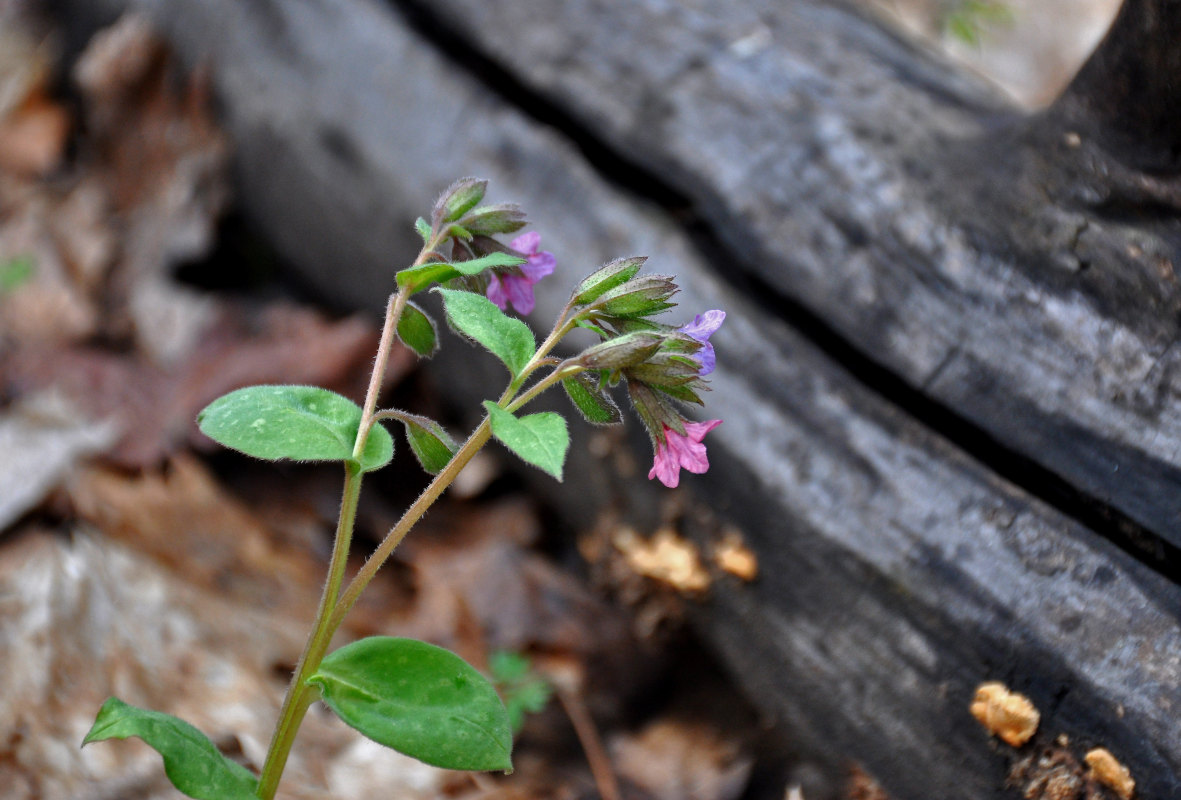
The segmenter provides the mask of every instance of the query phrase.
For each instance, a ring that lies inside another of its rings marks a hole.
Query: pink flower
[[[649,479],[657,478],[668,488],[678,487],[680,469],[683,468],[692,473],[701,474],[707,471],[709,466],[705,446],[702,442],[707,433],[722,423],[720,418],[699,423],[688,421],[684,422],[685,436],[663,425],[664,442],[657,445],[653,465],[648,475]]]
[[[693,321],[677,329],[704,345],[692,357],[702,365],[698,375],[704,376],[710,374],[716,366],[716,358],[713,346],[707,339],[719,329],[726,316],[725,312],[720,310],[710,310],[702,314],[696,315]]]
[[[535,305],[533,285],[552,273],[557,262],[553,254],[547,251],[539,251],[540,234],[536,232],[528,232],[512,240],[508,246],[525,257],[527,261],[518,267],[522,274],[508,273],[500,274],[493,272],[485,295],[503,311],[507,311],[510,302],[518,313],[527,314],[531,312]]]

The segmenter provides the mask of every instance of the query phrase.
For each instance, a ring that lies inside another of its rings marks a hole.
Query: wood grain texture
[[[496,8],[476,0],[430,2],[429,11],[534,90],[685,193],[738,257],[732,268],[807,309],[872,359],[1002,442],[1177,544],[1181,544],[1181,474],[1176,453],[1181,434],[1177,337],[1181,292],[1174,270],[1181,252],[1176,175],[1143,175],[1110,155],[1082,124],[1084,114],[1021,117],[988,91],[837,2],[711,1],[690,4],[528,0]],[[1175,8],[1175,3],[1137,0],[1137,4]]]
[[[559,260],[561,277],[540,284],[538,321],[564,303],[570,282],[612,256],[646,252],[654,270],[681,276],[685,312],[727,308],[708,411],[727,420],[710,438],[712,471],[685,484],[683,530],[708,542],[720,519],[739,526],[759,555],[763,577],[750,587],[721,580],[694,617],[759,703],[813,753],[862,761],[897,798],[1002,798],[1010,751],[992,744],[966,711],[976,683],[998,678],[1029,695],[1043,712],[1042,743],[1063,732],[1080,745],[1106,745],[1132,769],[1143,798],[1181,797],[1181,590],[1085,528],[1000,478],[916,418],[878,395],[782,319],[779,297],[801,304],[903,379],[1166,536],[1175,536],[1177,431],[1173,284],[1156,270],[1174,257],[1172,219],[1102,219],[1085,203],[1054,199],[1086,191],[1092,145],[1070,148],[1046,129],[1017,118],[984,91],[842,8],[815,3],[514,2],[490,17],[484,4],[440,0],[452,24],[583,126],[692,197],[729,251],[705,257],[670,215],[604,180],[563,133],[538,124],[406,27],[402,16],[367,0],[168,0],[80,3],[72,18],[129,6],[149,11],[192,63],[207,63],[237,149],[240,202],[286,257],[335,303],[380,308],[400,256],[415,251],[411,221],[458,174],[488,176],[498,199],[522,202]],[[584,524],[610,508],[652,525],[669,494],[645,480],[645,442],[627,452],[634,472],[626,480],[589,453],[586,428],[572,425],[576,438],[565,484],[538,483],[566,517]],[[435,364],[456,374],[455,395],[476,408],[502,369],[488,356],[450,339]],[[739,44],[762,24],[772,43],[753,53]]]

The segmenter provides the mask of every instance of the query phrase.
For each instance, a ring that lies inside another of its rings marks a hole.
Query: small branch
[[[597,729],[585,705],[577,694],[558,687],[555,693],[569,718],[585,753],[596,785],[602,800],[620,800],[621,796],[617,779]]]

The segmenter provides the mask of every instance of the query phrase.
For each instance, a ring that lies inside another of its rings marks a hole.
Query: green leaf
[[[508,268],[525,263],[526,259],[500,251],[496,251],[474,259],[455,262],[432,262],[400,271],[396,275],[396,282],[400,289],[413,293],[422,290],[435,283],[442,283],[460,276],[472,276],[491,268]]]
[[[427,358],[431,357],[438,349],[438,342],[437,333],[433,320],[413,303],[407,303],[398,322],[397,332],[400,339],[420,356]]]
[[[431,225],[424,218],[420,217],[415,220],[415,230],[423,240],[424,244],[426,244],[430,242],[432,231]]]
[[[490,268],[505,268],[517,266],[526,262],[526,258],[499,251],[495,251],[474,259],[451,263],[452,267],[461,274],[469,276],[478,274],[483,271]]]
[[[512,733],[505,707],[490,682],[462,659],[447,650],[416,640],[388,637],[369,637],[342,647],[326,656],[308,683],[319,688],[323,701],[346,723],[374,741],[434,766],[465,770],[511,770]]]
[[[18,256],[9,260],[0,262],[0,294],[10,292],[29,282],[35,274],[35,267],[33,259],[28,256]]]
[[[269,460],[289,459],[303,461],[351,461],[354,444],[362,413],[361,408],[347,398],[319,387],[284,385],[264,385],[243,388],[218,398],[200,412],[197,419],[202,432],[222,445],[254,457]],[[361,470],[368,472],[384,466],[393,456],[393,442],[388,432],[378,423],[370,431],[360,463]]]
[[[435,290],[443,296],[448,320],[457,331],[482,345],[505,363],[514,378],[518,375],[534,354],[536,346],[532,332],[524,322],[506,315],[484,296],[469,292],[439,288]]]
[[[226,758],[207,737],[192,725],[168,714],[137,708],[112,697],[103,704],[91,729],[83,741],[83,746],[97,741],[138,737],[162,755],[166,775],[174,786],[185,795],[198,800],[254,800],[258,780],[244,767]]]
[[[581,373],[561,382],[571,401],[588,421],[594,424],[608,425],[622,422],[621,412],[612,398],[600,388],[596,375]]]
[[[508,651],[495,651],[489,658],[489,669],[493,682],[502,698],[514,733],[521,731],[526,713],[538,713],[544,709],[552,694],[552,689],[545,679],[534,672],[529,658],[521,654]]]
[[[552,412],[543,412],[519,417],[489,401],[485,401],[484,405],[490,416],[492,434],[505,446],[525,461],[541,469],[561,481],[564,463],[569,444],[569,438],[566,422],[560,415]]]
[[[424,470],[431,474],[437,474],[445,468],[458,449],[454,441],[439,424],[428,418],[416,415],[400,414],[398,418],[404,424],[409,445]]]
[[[439,216],[446,222],[453,222],[460,219],[465,213],[476,206],[483,198],[487,188],[487,181],[475,178],[463,178],[452,184],[441,196],[437,202],[434,211],[434,215]]]

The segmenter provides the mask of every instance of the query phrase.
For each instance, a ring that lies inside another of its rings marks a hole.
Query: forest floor
[[[165,49],[140,24],[124,24],[95,38],[73,63],[63,66],[52,28],[14,3],[0,6],[0,667],[0,800],[172,797],[156,755],[137,741],[78,746],[107,695],[179,715],[205,731],[225,753],[257,769],[321,587],[339,498],[340,474],[332,467],[251,462],[220,450],[197,432],[193,418],[207,402],[236,387],[260,383],[310,383],[361,397],[378,337],[375,319],[334,314],[303,294],[233,211],[229,144],[218,127],[202,77],[178,75]],[[543,710],[528,717],[518,739],[513,776],[438,771],[373,745],[318,708],[309,714],[280,796],[295,798],[362,796],[739,800],[749,798],[881,800],[886,795],[853,766],[838,786],[797,760],[748,706],[683,623],[683,598],[659,580],[639,573],[626,528],[571,530],[553,519],[491,455],[478,459],[402,548],[345,624],[346,638],[381,633],[418,637],[449,647],[483,668],[497,650],[524,655],[553,693]],[[371,480],[357,519],[359,542],[375,544],[424,483],[414,461],[403,457]],[[384,388],[393,403],[454,420],[408,354],[398,352]],[[1009,89],[1031,105],[1041,101],[1073,57],[1059,48],[1037,84],[1009,80]],[[942,38],[931,3],[882,0],[906,25]],[[954,45],[984,63],[998,51],[991,22],[980,45]],[[1087,19],[1100,19],[1113,0],[1090,0]]]
[[[106,696],[175,714],[196,725],[230,756],[257,769],[322,585],[340,493],[340,470],[329,466],[257,463],[221,450],[196,430],[194,416],[210,400],[243,384],[313,384],[361,397],[378,337],[375,319],[334,314],[303,295],[232,210],[229,145],[218,126],[201,76],[182,76],[146,27],[129,21],[97,36],[68,68],[59,62],[52,29],[12,5],[0,7],[0,604],[0,799],[174,797],[155,753],[136,740],[79,746]],[[453,773],[425,766],[366,741],[320,708],[312,710],[297,743],[280,795],[299,799],[356,796],[564,798],[881,798],[869,777],[852,771],[847,785],[823,788],[811,769],[792,760],[701,648],[683,623],[681,597],[633,567],[637,539],[624,529],[570,530],[549,517],[492,455],[476,460],[410,538],[345,623],[342,640],[378,633],[418,637],[451,648],[483,669],[498,650],[521,655],[552,693],[548,704],[525,719],[511,776]],[[361,551],[377,542],[425,483],[416,464],[404,455],[367,482],[357,526]],[[408,353],[395,352],[384,390],[389,401],[452,420]]]

